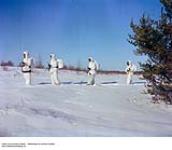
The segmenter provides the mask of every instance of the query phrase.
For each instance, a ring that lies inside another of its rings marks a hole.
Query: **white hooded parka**
[[[58,79],[58,70],[59,66],[58,68],[58,62],[56,57],[55,54],[50,54],[49,70],[49,71],[52,85],[56,85],[60,84],[59,80]]]
[[[134,72],[136,69],[134,65],[133,65],[131,61],[128,61],[127,63],[127,67],[126,67],[125,71],[127,74],[127,81],[126,81],[128,85],[132,83],[132,79]]]
[[[23,52],[23,56],[22,67],[22,72],[25,80],[25,84],[28,85],[32,84],[31,83],[31,70],[32,60],[29,56],[29,53],[27,52]]]
[[[94,85],[95,83],[95,77],[98,69],[98,65],[96,61],[91,57],[89,57],[88,60],[89,60],[88,65],[88,80],[87,84],[90,85]]]

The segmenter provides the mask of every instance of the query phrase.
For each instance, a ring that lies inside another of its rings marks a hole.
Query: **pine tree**
[[[133,32],[134,33],[129,35],[129,40],[128,38],[129,43],[130,43],[136,47],[135,54],[142,56],[146,56],[147,60],[145,63],[140,63],[141,68],[143,71],[143,77],[148,81],[149,85],[148,92],[152,94],[155,101],[163,100],[168,103],[172,103],[172,0],[160,0],[160,1],[162,5],[161,12],[159,20],[156,20],[152,19],[147,15],[143,15],[140,19],[138,24],[135,24],[132,20],[130,25],[131,27]]]

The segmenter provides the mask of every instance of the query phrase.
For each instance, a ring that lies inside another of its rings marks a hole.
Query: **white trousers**
[[[61,83],[59,81],[58,78],[58,73],[57,69],[54,69],[50,71],[50,76],[52,85],[56,85]]]
[[[88,75],[88,80],[87,84],[90,85],[94,85],[95,83],[95,79],[96,73],[90,72],[89,70]]]
[[[132,84],[132,81],[133,73],[128,73],[127,76],[127,85]]]
[[[25,80],[25,84],[27,85],[31,85],[31,73],[23,73],[23,76]]]

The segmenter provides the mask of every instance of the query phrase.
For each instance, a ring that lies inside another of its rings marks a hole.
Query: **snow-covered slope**
[[[81,136],[172,136],[172,115],[171,107],[160,104],[159,105],[151,104],[149,95],[144,94],[144,82],[139,80],[137,76],[134,77],[135,81],[134,85],[129,86],[125,85],[125,75],[97,75],[97,86],[87,86],[85,83],[87,79],[87,75],[84,73],[77,73],[69,71],[60,71],[59,77],[62,83],[60,86],[52,86],[50,83],[49,76],[47,71],[34,70],[33,79],[33,86],[25,86],[23,78],[18,69],[14,68],[9,71],[4,71],[0,70],[0,136]]]

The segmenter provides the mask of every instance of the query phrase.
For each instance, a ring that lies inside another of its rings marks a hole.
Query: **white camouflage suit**
[[[58,79],[58,62],[56,57],[55,54],[50,54],[49,70],[49,71],[52,85],[56,85],[60,84],[59,80]]]
[[[31,85],[31,72],[32,58],[29,57],[29,53],[27,52],[23,52],[23,56],[22,67],[22,72],[25,80],[25,84],[27,85]]]
[[[136,68],[135,67],[132,63],[133,62],[129,61],[127,62],[127,66],[125,70],[127,74],[127,81],[126,81],[128,85],[132,83],[132,79],[134,72]]]
[[[90,85],[94,85],[95,83],[95,79],[96,73],[98,69],[98,65],[96,61],[91,57],[89,57],[88,60],[88,80],[87,84]]]

